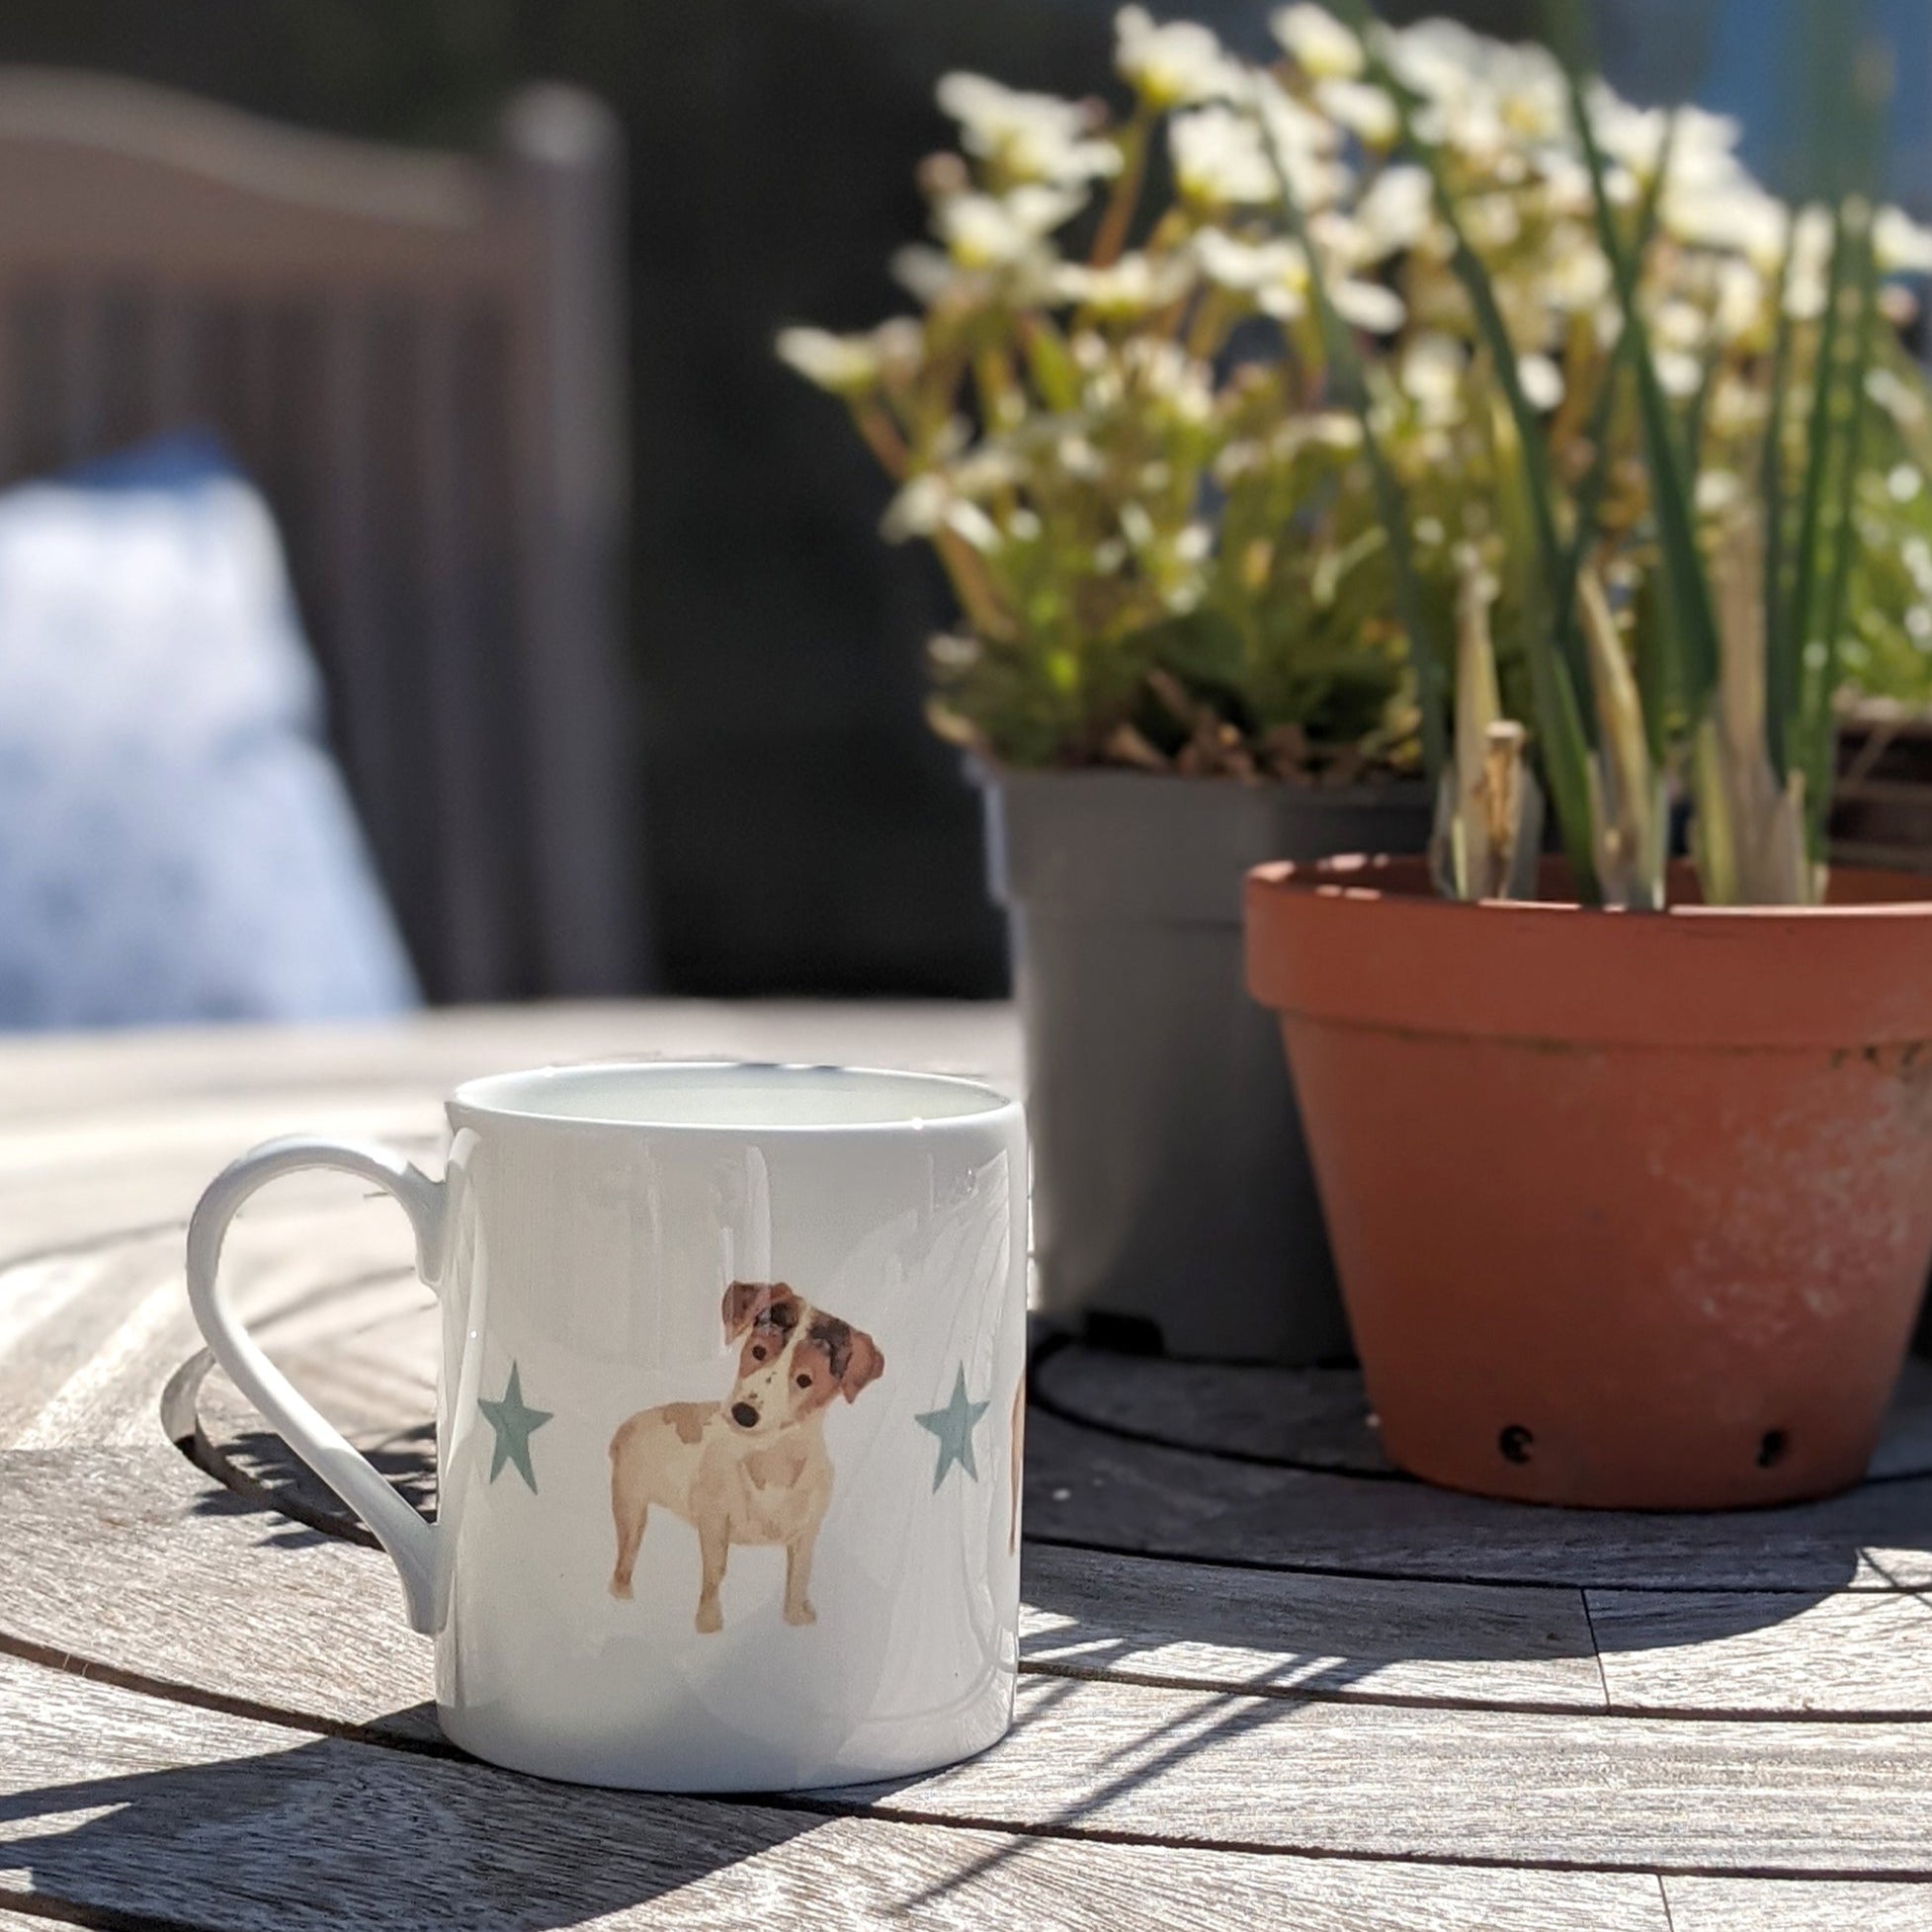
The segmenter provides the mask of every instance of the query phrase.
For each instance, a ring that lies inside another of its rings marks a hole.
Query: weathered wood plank
[[[213,1483],[170,1446],[158,1442],[146,1449],[0,1456],[0,1638],[82,1657],[133,1675],[342,1725],[400,1723],[413,1734],[434,1734],[434,1720],[421,1709],[434,1696],[430,1645],[403,1625],[398,1588],[385,1558],[249,1506]]]
[[[372,1932],[529,1932],[564,1925],[737,1928],[749,1924],[854,1928],[904,1919],[939,1928],[1158,1928],[1213,1932],[1243,1921],[1326,1932],[1526,1932],[1554,1925],[1664,1932],[1657,1887],[1645,1877],[1376,1866],[922,1827],[783,1806],[572,1790],[463,1762],[301,1733],[222,1713],[183,1707],[0,1657],[0,1898],[42,1900],[51,1909],[141,1914],[238,1932],[370,1928]]]
[[[1915,1593],[1857,1592],[1809,1599],[1802,1593],[1599,1592],[1558,1589],[1450,1585],[1223,1568],[1028,1545],[1023,1575],[1023,1657],[1035,1671],[1260,1692],[1495,1706],[1722,1715],[1932,1716],[1932,1612]],[[85,1604],[89,1585],[67,1575],[66,1488],[93,1481],[80,1459],[71,1479],[48,1473],[23,1490],[13,1533],[0,1529],[0,1550],[19,1546],[25,1571],[47,1570],[47,1595]],[[166,1510],[206,1481],[162,1453],[115,1473],[201,1561],[188,1514]],[[225,1449],[252,1478],[278,1484],[294,1466],[271,1438],[266,1453],[246,1432],[260,1420],[228,1390],[229,1412],[214,1411]],[[360,1436],[426,1505],[433,1492],[433,1461],[426,1443]],[[178,1590],[143,1614],[186,1620],[185,1663],[193,1664],[196,1607]],[[258,1564],[254,1542],[221,1551],[218,1563]],[[340,1511],[312,1479],[300,1492],[308,1505]],[[192,1566],[157,1545],[154,1561],[172,1573]],[[389,1579],[377,1558],[376,1594],[386,1605]]]
[[[1375,1857],[1451,1857],[1520,1864],[1760,1875],[1841,1874],[1932,1878],[1932,1730],[1915,1723],[1728,1722],[1287,1701],[1028,1676],[1021,1679],[1019,1723],[1004,1745],[974,1761],[928,1778],[856,1794],[885,1813],[1137,1835],[1173,1841]]]
[[[893,1815],[1354,1856],[1764,1872],[1932,1873],[1932,1728],[1922,1724],[1727,1722],[1329,1702],[1032,1675],[1022,1678],[1020,1727],[996,1752],[954,1771],[866,1794],[863,1802]],[[185,1463],[182,1490],[166,1498],[166,1469],[126,1452],[91,1457],[10,1457],[0,1469],[0,1632],[15,1639],[324,1722],[383,1724],[398,1711],[418,1729],[429,1680],[426,1647],[400,1628],[394,1583],[380,1556],[287,1530],[202,1488]]]
[[[170,1264],[179,1238],[167,1232],[75,1256],[31,1263],[18,1273],[0,1272],[0,1316],[11,1317],[6,1334],[0,1336],[0,1444],[15,1448],[70,1386],[74,1403],[84,1401],[90,1385],[83,1379],[97,1358],[102,1358],[102,1374],[110,1378],[129,1360],[165,1361],[156,1348],[160,1330],[179,1309],[178,1278]]]
[[[0,1458],[0,1634],[186,1686],[360,1725],[432,1696],[427,1646],[398,1626],[395,1585],[382,1556],[314,1534],[228,1495],[170,1448]],[[1604,1695],[1579,1598],[1568,1592],[1463,1589],[1224,1571],[1030,1548],[1024,1577],[1023,1656],[1041,1670],[1302,1692],[1601,1709]]]
[[[1451,1581],[1554,1583],[1581,1586],[1825,1592],[1848,1587],[1922,1588],[1932,1583],[1932,1478],[1870,1484],[1844,1498],[1793,1508],[1721,1515],[1657,1515],[1554,1511],[1453,1494],[1411,1484],[1246,1464],[1120,1440],[1041,1412],[1029,1422],[1026,1531],[1034,1539],[1211,1561]]]
[[[1580,1594],[1564,1589],[1490,1588],[1301,1575],[1150,1561],[1030,1544],[1023,1563],[1023,1656],[1035,1667],[1068,1673],[1254,1690],[1604,1709],[1604,1690]]]
[[[1734,1593],[1647,1593],[1592,1590],[1585,1594],[1613,1710],[1932,1715],[1932,1605],[1916,1592],[1842,1592],[1818,1600]]]
[[[1916,1589],[1932,1583],[1932,1479],[1874,1484],[1850,1497],[1800,1509],[1699,1517],[1563,1513],[1453,1495],[1415,1485],[1242,1464],[1117,1440],[1039,1411],[1029,1431],[1027,1530],[1030,1540],[1275,1568],[1358,1573],[1369,1579],[1803,1593],[1813,1598],[1840,1588]],[[323,1403],[356,1405],[369,1441],[389,1439],[427,1419],[428,1332],[412,1317],[343,1352],[321,1332],[288,1360]],[[357,1358],[393,1349],[392,1413],[380,1413],[381,1383]],[[257,1429],[245,1412],[223,1414],[221,1427]],[[1793,1606],[1765,1605],[1763,1621],[1783,1621]],[[298,1491],[303,1485],[292,1459],[282,1454]]]
[[[1932,1886],[1876,1883],[1786,1882],[1671,1878],[1662,1881],[1673,1932],[1926,1932],[1932,1925]]]
[[[371,1087],[407,1088],[431,1098],[472,1074],[606,1056],[792,1058],[908,1066],[976,1074],[1016,1088],[1022,1071],[1017,1021],[1011,1006],[992,1002],[666,1001],[563,1004],[431,1012],[392,1024],[293,1027],[228,1026],[11,1039],[0,1053],[0,1129],[10,1122],[30,1137],[60,1121],[94,1122],[164,1101],[285,1096],[327,1103]]]
[[[23,1449],[152,1442],[159,1391],[171,1373],[201,1346],[182,1286],[182,1228],[167,1226],[0,1268],[0,1446]],[[240,1306],[257,1322],[272,1351],[300,1353],[304,1343],[331,1375],[320,1399],[333,1400],[369,1347],[361,1337],[372,1322],[383,1325],[376,1355],[390,1351],[399,1335],[412,1336],[412,1350],[389,1376],[378,1359],[363,1364],[370,1386],[363,1406],[427,1414],[435,1345],[413,1335],[401,1312],[427,1306],[428,1294],[408,1280],[412,1250],[407,1225],[392,1206],[338,1178],[303,1178],[256,1202],[235,1224],[224,1260]],[[370,1306],[374,1285],[383,1290],[378,1306]],[[315,1343],[318,1325],[330,1339]]]

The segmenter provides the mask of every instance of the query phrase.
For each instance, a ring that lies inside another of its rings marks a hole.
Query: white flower
[[[1399,134],[1399,123],[1394,105],[1383,88],[1347,78],[1325,78],[1315,83],[1314,99],[1335,123],[1357,135],[1367,145],[1377,149],[1391,147]]]
[[[1302,249],[1286,238],[1250,242],[1210,226],[1197,231],[1191,244],[1203,275],[1218,287],[1251,296],[1259,309],[1279,320],[1290,320],[1303,312],[1308,267]]]
[[[1329,291],[1331,305],[1340,317],[1354,327],[1376,334],[1390,334],[1400,329],[1406,318],[1406,309],[1399,296],[1384,285],[1348,278],[1333,285]]]
[[[1437,331],[1424,331],[1413,338],[1402,355],[1398,378],[1402,390],[1416,403],[1425,421],[1439,425],[1456,420],[1461,412],[1461,397],[1467,374],[1467,360],[1462,345],[1451,336]]]
[[[1169,143],[1177,189],[1187,201],[1212,209],[1272,204],[1279,198],[1279,182],[1263,148],[1260,131],[1251,119],[1218,103],[1174,117],[1169,126]]]
[[[890,542],[933,536],[948,529],[975,547],[987,551],[999,546],[999,531],[981,508],[958,495],[947,475],[933,469],[912,477],[897,493],[882,518],[881,533]]]
[[[811,327],[789,327],[779,332],[774,343],[778,357],[812,383],[837,394],[858,395],[875,388],[880,379],[882,368],[880,347],[872,333],[842,336]]]
[[[1017,485],[1025,480],[1027,466],[1013,450],[1001,444],[984,444],[951,465],[949,484],[956,493],[970,498],[980,498]]]
[[[1524,398],[1536,409],[1543,411],[1554,410],[1561,402],[1566,388],[1560,369],[1553,359],[1541,353],[1531,353],[1518,357],[1518,375]]]
[[[1654,369],[1660,384],[1667,395],[1679,400],[1686,400],[1696,395],[1703,382],[1704,368],[1700,359],[1695,355],[1677,349],[1658,349],[1654,354]]]
[[[1790,223],[1787,209],[1739,168],[1728,181],[1680,179],[1673,161],[1665,186],[1660,207],[1660,223],[1667,234],[1690,245],[1745,255],[1763,268],[1774,267],[1780,258]]]
[[[1488,40],[1454,22],[1434,18],[1386,35],[1385,44],[1390,68],[1428,104],[1417,120],[1423,137],[1447,144],[1479,161],[1492,162],[1507,155],[1515,141],[1560,141],[1567,127],[1567,94],[1560,67],[1546,49],[1533,45],[1512,45]]]
[[[1458,23],[1434,17],[1404,29],[1385,32],[1384,50],[1390,69],[1413,91],[1435,101],[1465,99],[1481,85],[1495,44]]]
[[[1932,274],[1932,229],[1914,222],[1901,210],[1893,207],[1886,207],[1879,210],[1873,220],[1872,241],[1879,268],[1883,273],[1914,275]]]
[[[1104,473],[1105,463],[1099,453],[1088,438],[1077,433],[1067,433],[1060,437],[1054,447],[1053,456],[1057,467],[1066,477],[1078,481],[1093,481]]]
[[[1121,362],[1129,386],[1134,394],[1159,403],[1173,420],[1190,424],[1206,423],[1213,413],[1213,374],[1207,365],[1187,354],[1180,344],[1161,337],[1137,336],[1125,342]]]
[[[1245,76],[1240,64],[1226,54],[1210,29],[1188,21],[1157,25],[1143,7],[1130,4],[1116,16],[1116,66],[1122,78],[1130,83],[1144,104],[1157,112],[1214,100],[1239,100],[1246,91]]]
[[[1725,469],[1706,468],[1699,473],[1694,484],[1694,505],[1700,516],[1713,517],[1724,514],[1744,500],[1745,492],[1741,479],[1733,472]]]
[[[1422,167],[1404,164],[1385,168],[1375,176],[1357,203],[1354,216],[1371,252],[1371,259],[1380,260],[1417,246],[1430,231],[1433,214],[1433,191],[1429,176]]]
[[[1464,232],[1476,249],[1502,250],[1509,247],[1521,234],[1521,218],[1515,197],[1507,193],[1492,193],[1464,198],[1460,211]]]
[[[985,160],[1006,182],[1036,182],[1061,187],[1118,174],[1122,156],[1114,142],[1089,138],[1089,109],[1049,95],[1012,90],[986,77],[958,71],[942,77],[935,92],[939,107],[961,124],[966,150]]]
[[[1185,256],[1167,256],[1157,260],[1140,251],[1128,252],[1108,267],[1094,268],[1073,264],[1064,265],[1055,273],[1054,288],[1058,299],[1081,304],[1104,316],[1130,318],[1163,306],[1185,294],[1192,280],[1191,265]]]
[[[1670,140],[1669,171],[1672,184],[1687,192],[1701,194],[1751,182],[1735,153],[1742,129],[1736,120],[1685,104],[1671,111],[1638,108],[1624,101],[1605,83],[1595,80],[1586,90],[1586,106],[1594,138],[1607,158],[1627,169],[1638,182],[1646,184],[1654,177],[1662,153],[1666,128],[1675,119]]]
[[[1690,352],[1702,348],[1707,336],[1707,318],[1694,302],[1674,294],[1659,302],[1649,318],[1648,331],[1652,344],[1661,349]]]
[[[1719,265],[1713,326],[1720,340],[1732,344],[1756,332],[1765,320],[1768,307],[1764,281],[1750,261],[1740,257],[1724,258]]]
[[[1823,312],[1833,235],[1833,217],[1828,208],[1812,205],[1788,217],[1776,261],[1782,264],[1787,247],[1790,257],[1786,295],[1787,310],[1796,320],[1812,320]]]
[[[1610,267],[1593,232],[1573,221],[1554,225],[1547,239],[1539,269],[1542,290],[1556,307],[1571,314],[1590,310],[1609,295],[1612,280]]]
[[[1266,144],[1261,150],[1266,161],[1269,146],[1284,168],[1297,201],[1305,212],[1323,209],[1348,194],[1354,180],[1349,170],[1333,157],[1341,139],[1335,125],[1294,99],[1269,74],[1258,73],[1251,102],[1259,118]]]
[[[1363,48],[1355,34],[1322,7],[1303,0],[1284,7],[1271,15],[1270,26],[1276,38],[1305,73],[1316,79],[1353,79],[1361,74],[1365,60]]]
[[[1027,184],[1002,197],[973,192],[946,196],[934,209],[934,225],[956,262],[966,268],[997,268],[1019,265],[1038,250],[1044,238],[1066,221],[1084,203],[1078,192]]]
[[[893,252],[889,260],[889,269],[894,279],[916,299],[928,306],[937,304],[954,289],[960,279],[954,264],[947,254],[925,244],[905,244]]]

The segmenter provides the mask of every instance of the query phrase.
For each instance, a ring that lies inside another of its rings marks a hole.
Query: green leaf
[[[1611,466],[1611,436],[1617,399],[1629,365],[1634,338],[1625,330],[1614,347],[1592,405],[1586,433],[1592,448],[1591,462],[1575,492],[1571,539],[1566,554],[1556,605],[1558,626],[1566,631],[1576,621],[1576,583],[1597,536],[1597,521]],[[1666,120],[1655,173],[1645,191],[1637,225],[1635,248],[1639,273],[1656,228],[1661,199],[1675,143],[1679,118],[1674,108]]]
[[[1542,425],[1523,391],[1517,356],[1486,269],[1469,241],[1437,151],[1417,134],[1413,121],[1414,97],[1388,65],[1381,49],[1378,26],[1362,0],[1339,0],[1365,46],[1367,75],[1388,95],[1396,110],[1401,145],[1429,174],[1437,209],[1452,239],[1452,264],[1470,301],[1516,432],[1524,500],[1529,508],[1545,597],[1522,630],[1537,716],[1539,745],[1563,843],[1583,898],[1593,902],[1597,896],[1589,788],[1588,674],[1574,626],[1558,627],[1552,621],[1565,594],[1566,558],[1557,529],[1554,486]]]
[[[1672,630],[1678,648],[1679,687],[1691,715],[1699,715],[1717,680],[1719,656],[1715,616],[1698,538],[1680,439],[1658,377],[1639,306],[1634,264],[1617,228],[1606,183],[1604,163],[1576,70],[1564,68],[1571,113],[1591,178],[1599,238],[1612,269],[1624,330],[1633,336],[1632,355],[1651,482],[1653,507],[1675,620]]]
[[[1814,859],[1823,857],[1830,799],[1835,730],[1834,705],[1847,612],[1851,568],[1859,546],[1855,516],[1863,429],[1868,415],[1864,386],[1871,365],[1877,272],[1869,213],[1857,239],[1857,337],[1845,379],[1843,447],[1833,527],[1835,546],[1825,603],[1823,653],[1809,724],[1806,790],[1807,846]]]
[[[1777,321],[1770,378],[1769,413],[1760,454],[1760,483],[1764,522],[1764,604],[1767,663],[1767,735],[1775,769],[1782,781],[1796,752],[1790,740],[1796,728],[1800,690],[1799,657],[1785,602],[1785,412],[1790,371],[1793,329],[1789,306],[1797,222],[1794,213],[1777,282]]]
[[[1309,231],[1277,131],[1263,109],[1256,114],[1276,179],[1285,220],[1307,261],[1311,298],[1329,370],[1343,405],[1352,409],[1360,422],[1380,519],[1386,533],[1399,622],[1406,639],[1419,714],[1425,773],[1433,784],[1444,768],[1447,748],[1447,706],[1444,660],[1426,614],[1415,566],[1406,506],[1400,484],[1378,438],[1366,370],[1351,333],[1330,300],[1319,251]]]
[[[1782,620],[1792,657],[1787,703],[1799,750],[1787,762],[1804,765],[1809,733],[1806,716],[1805,656],[1812,637],[1821,550],[1821,529],[1832,457],[1834,389],[1831,378],[1838,361],[1838,335],[1850,246],[1843,208],[1835,210],[1825,301],[1814,359],[1806,467],[1803,481],[1793,586],[1788,614]]]
[[[1225,615],[1207,606],[1164,620],[1123,640],[1123,650],[1141,656],[1189,684],[1240,690],[1246,682],[1246,649],[1240,629]]]

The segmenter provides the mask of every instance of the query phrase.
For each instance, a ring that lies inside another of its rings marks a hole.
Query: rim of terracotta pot
[[[1860,868],[1833,868],[1828,903],[1819,907],[1708,907],[1696,901],[1695,870],[1683,861],[1670,868],[1671,906],[1663,913],[1609,911],[1576,903],[1561,860],[1545,861],[1539,900],[1460,902],[1438,896],[1423,857],[1342,855],[1310,863],[1275,862],[1250,871],[1246,883],[1248,984],[1255,997],[1276,1011],[1381,1030],[1569,1044],[1857,1049],[1932,1041],[1932,876]],[[1365,918],[1376,920],[1376,945],[1362,945]]]

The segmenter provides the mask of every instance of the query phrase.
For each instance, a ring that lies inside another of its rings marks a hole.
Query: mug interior
[[[1009,1097],[974,1081],[934,1074],[811,1065],[717,1062],[614,1062],[539,1069],[481,1077],[458,1088],[452,1104],[459,1109],[528,1120],[667,1129],[812,1130],[915,1125],[989,1116],[1016,1105]]]

